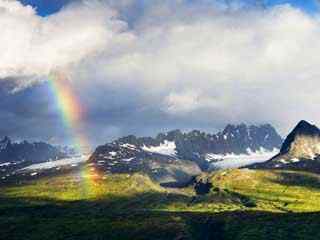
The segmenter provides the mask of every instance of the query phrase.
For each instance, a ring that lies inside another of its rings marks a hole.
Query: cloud
[[[311,16],[289,5],[281,5],[267,8],[239,6],[230,8],[220,1],[186,1],[182,0],[168,1],[109,0],[90,4],[80,1],[47,18],[39,18],[34,11],[15,2],[6,2],[1,5],[0,18],[1,25],[6,26],[0,39],[0,50],[4,53],[0,60],[0,77],[10,79],[19,79],[18,86],[22,87],[30,84],[57,68],[68,69],[73,77],[75,88],[82,102],[88,110],[86,118],[88,129],[99,133],[98,127],[107,129],[104,138],[131,133],[140,134],[178,127],[188,129],[193,127],[211,130],[222,127],[226,124],[243,122],[254,123],[270,122],[278,127],[285,133],[297,121],[303,118],[311,120],[319,124],[318,103],[320,99],[318,92],[319,83],[320,41],[320,23],[318,15]]]
[[[85,1],[80,4],[72,4],[57,14],[44,18],[37,15],[34,9],[29,6],[24,6],[17,1],[10,1],[2,0],[0,3],[0,20],[1,26],[0,49],[1,53],[0,64],[0,78],[4,79],[8,77],[18,79],[18,83],[22,87],[27,86],[31,83],[39,80],[39,77],[45,76],[56,69],[63,68],[67,68],[101,51],[113,39],[113,35],[121,31],[126,28],[126,24],[120,21],[112,20],[115,16],[116,12],[111,9],[105,4],[95,1]],[[19,81],[22,77],[25,81]]]
[[[164,117],[186,118],[181,122],[187,122],[195,119],[211,121],[213,125],[221,126],[228,122],[271,122],[286,130],[300,118],[319,120],[317,116],[317,103],[320,99],[317,90],[319,76],[318,67],[320,46],[317,40],[320,36],[320,26],[318,17],[312,17],[303,12],[288,5],[284,5],[266,9],[225,11],[215,8],[208,10],[187,6],[173,13],[172,5],[164,4],[140,17],[132,29],[136,37],[112,56],[103,56],[93,67],[99,71],[96,81],[116,91],[120,97],[125,96],[128,91],[135,92],[135,97],[144,107],[159,109]],[[161,19],[155,20],[154,15],[158,16],[162,8],[167,10],[160,13]],[[200,11],[191,15],[189,10],[195,11]],[[192,114],[192,120],[188,120],[188,114]]]

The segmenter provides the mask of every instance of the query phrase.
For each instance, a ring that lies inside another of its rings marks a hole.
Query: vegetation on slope
[[[56,177],[50,177],[16,186],[10,186],[0,189],[0,239],[138,239],[276,239],[319,239],[320,235],[317,229],[320,225],[319,211],[320,207],[320,183],[318,175],[300,172],[280,171],[256,171],[243,169],[222,171],[209,176],[199,177],[204,181],[212,181],[212,187],[207,195],[197,196],[192,187],[181,189],[166,189],[161,187],[146,176],[138,174],[130,175],[88,175],[68,174]]]

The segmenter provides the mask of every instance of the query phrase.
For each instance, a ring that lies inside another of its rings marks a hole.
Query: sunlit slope
[[[320,214],[316,213],[320,210],[320,191],[319,176],[301,172],[273,171],[258,171],[241,169],[221,171],[211,175],[203,175],[197,179],[205,182],[209,179],[213,183],[208,195],[197,196],[192,186],[182,189],[166,189],[161,187],[147,176],[142,174],[102,175],[97,173],[85,174],[70,173],[65,175],[45,178],[19,185],[0,188],[0,239],[42,239],[95,239],[126,240],[139,239],[143,240],[156,239],[162,240],[179,239],[191,240],[214,239],[268,240],[273,239],[319,239]]]
[[[318,175],[305,172],[283,171],[266,171],[258,170],[258,171],[242,169],[243,170],[237,170],[223,171],[213,175],[211,178],[213,185],[221,190],[223,189],[229,192],[237,193],[247,197],[249,199],[256,205],[254,209],[266,211],[290,211],[297,212],[320,211],[320,176]]]
[[[150,180],[150,178],[146,176],[138,174],[129,175],[125,174],[107,175],[102,177],[98,176],[81,176],[81,174],[65,174],[65,175],[54,177],[50,177],[30,182],[21,186],[11,186],[0,190],[0,193],[6,196],[6,197],[38,200],[57,201],[64,201],[68,202],[77,201],[88,201],[105,200],[114,196],[123,197],[129,197],[135,194],[146,192],[162,192],[163,190],[160,186]]]
[[[205,175],[199,179],[212,181],[212,187],[208,195],[202,196],[197,196],[192,186],[182,189],[167,189],[161,187],[147,176],[140,174],[134,174],[94,175],[68,174],[61,176],[45,178],[22,185],[3,188],[0,191],[1,197],[20,199],[34,202],[57,201],[61,202],[84,201],[103,201],[121,205],[125,202],[134,203],[135,209],[140,209],[176,211],[212,211],[210,212],[259,210],[277,212],[285,212],[289,211],[298,212],[320,211],[320,179],[319,175],[304,172],[282,171],[243,170],[232,170],[220,171],[209,176]],[[113,203],[113,199],[120,200]]]

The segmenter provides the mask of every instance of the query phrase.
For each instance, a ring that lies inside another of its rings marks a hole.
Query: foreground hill
[[[318,173],[320,173],[320,129],[314,125],[311,124],[303,120],[298,123],[297,125],[287,137],[284,142],[280,150],[280,153],[270,160],[266,162],[254,164],[249,168],[282,169],[303,170]]]
[[[108,239],[113,240],[124,239],[161,239],[165,240],[178,239],[192,240],[203,239],[269,239],[319,239],[320,214],[316,213],[320,208],[320,181],[318,175],[303,172],[283,171],[239,170],[228,170],[220,171],[210,175],[204,175],[196,179],[198,183],[211,182],[208,195],[197,195],[192,186],[180,189],[167,189],[160,186],[145,175],[137,174],[105,174],[90,168],[81,170],[81,174],[76,172],[60,176],[46,178],[5,187],[0,189],[0,235],[2,239],[33,239],[49,240],[62,239]]]

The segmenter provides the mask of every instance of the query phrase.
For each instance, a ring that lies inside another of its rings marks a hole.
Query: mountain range
[[[258,126],[241,124],[237,125],[227,125],[222,131],[213,134],[195,130],[183,133],[180,129],[158,134],[154,137],[139,137],[132,135],[126,136],[97,147],[91,156],[75,157],[72,150],[68,148],[56,147],[46,143],[12,142],[7,136],[0,141],[0,178],[6,179],[10,177],[14,179],[22,174],[30,177],[43,174],[57,174],[61,171],[75,170],[82,166],[87,165],[105,173],[124,173],[128,174],[142,172],[148,175],[163,186],[186,186],[191,180],[205,172],[212,172],[220,169],[235,168],[304,170],[312,172],[320,172],[320,131],[316,126],[301,120],[284,141],[274,128],[270,124],[266,124]]]
[[[238,167],[254,162],[265,161],[277,154],[282,143],[282,139],[275,129],[268,124],[257,126],[241,124],[239,125],[227,125],[224,130],[215,134],[210,134],[196,130],[184,133],[179,130],[175,130],[165,133],[161,133],[154,137],[137,137],[133,135],[127,136],[98,147],[89,159],[90,164],[102,171],[113,173],[122,173],[145,172],[164,185],[175,185],[178,183],[186,183],[203,171],[211,171],[217,169],[233,166]]]
[[[6,136],[0,142],[0,179],[5,180],[12,176],[14,179],[17,175],[17,170],[20,170],[33,164],[38,164],[50,161],[56,161],[61,159],[70,157],[71,151],[66,148],[56,147],[44,142],[37,142],[31,143],[27,141],[17,142],[13,142],[10,138]]]
[[[60,149],[49,144],[44,142],[37,142],[31,143],[27,141],[17,142],[12,142],[10,138],[6,136],[0,142],[0,163],[9,162],[16,163],[23,162],[27,162],[38,163],[50,160],[55,160],[67,157],[67,154]]]

